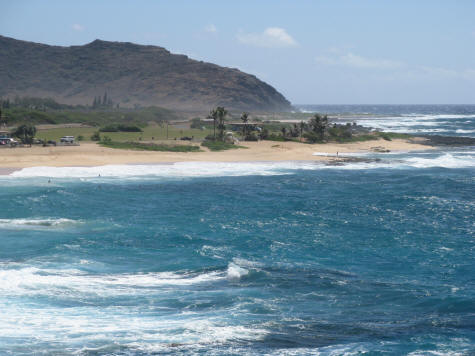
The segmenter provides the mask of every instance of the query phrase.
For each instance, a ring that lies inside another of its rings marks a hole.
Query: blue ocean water
[[[361,125],[374,128],[378,130],[413,134],[429,134],[458,136],[475,137],[475,105],[298,105],[296,108],[304,112],[315,112],[327,114],[332,116],[341,117],[341,121],[346,122],[356,122]]]
[[[154,354],[217,355],[381,355],[469,355],[475,353],[475,147],[460,147],[409,153],[373,154],[381,160],[333,166],[310,162],[250,163],[180,163],[163,165],[45,168],[29,168],[0,178],[0,355],[150,355]]]

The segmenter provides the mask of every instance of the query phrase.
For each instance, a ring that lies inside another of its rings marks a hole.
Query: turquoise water
[[[424,152],[373,155],[382,161],[333,167],[315,163],[293,162],[271,163],[183,163],[167,165],[26,169],[0,179],[0,354],[101,355],[199,354],[230,355],[255,354],[284,355],[382,355],[466,355],[475,353],[475,172],[474,147],[465,147]]]

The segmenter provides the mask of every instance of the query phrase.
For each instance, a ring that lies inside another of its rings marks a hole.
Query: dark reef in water
[[[379,162],[382,160],[378,158],[371,158],[351,157],[340,157],[342,158],[335,159],[331,159],[325,163],[328,166],[342,166],[346,163],[370,163]]]

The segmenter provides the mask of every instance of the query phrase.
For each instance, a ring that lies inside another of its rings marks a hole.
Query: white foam
[[[468,130],[462,129],[458,129],[454,132],[459,133],[475,133],[475,130]]]
[[[142,177],[146,176],[155,177],[173,178],[188,177],[209,177],[232,176],[261,175],[279,175],[286,174],[288,170],[301,169],[312,169],[315,163],[295,162],[289,161],[287,162],[234,162],[230,163],[220,162],[179,162],[171,164],[143,165],[111,165],[92,167],[35,167],[27,168],[11,173],[8,177],[23,178],[37,177],[54,178],[93,178],[97,179],[115,177],[119,178]]]
[[[456,157],[449,153],[444,154],[433,158],[428,158],[414,157],[405,159],[409,166],[417,168],[429,168],[433,167],[450,168],[462,168],[475,167],[475,158],[472,156],[468,156]]]
[[[59,218],[55,219],[51,218],[46,219],[0,219],[0,228],[9,229],[36,229],[59,228],[68,226],[81,222],[64,218]]]
[[[319,152],[315,152],[311,155],[315,156],[332,157],[338,157],[342,158],[347,157],[361,157],[371,155],[375,153],[373,152],[338,152],[338,155],[335,153]]]
[[[475,115],[461,115],[457,114],[449,115],[431,115],[409,114],[410,115],[393,116],[358,117],[351,119],[340,121],[343,122],[356,122],[360,125],[373,128],[379,130],[400,133],[439,133],[454,132],[452,128],[448,128],[447,125],[453,124],[455,119],[456,120],[463,118],[475,119]],[[457,130],[455,132],[460,133],[474,133],[474,130],[461,130],[461,132]],[[463,123],[465,124],[474,122],[472,120],[467,120]]]
[[[260,340],[269,332],[263,328],[238,325],[232,325],[227,321],[213,315],[185,315],[175,314],[168,316],[147,315],[147,311],[138,315],[136,311],[120,307],[98,308],[63,308],[60,313],[55,308],[33,308],[29,306],[17,307],[10,305],[7,309],[8,313],[2,313],[0,324],[3,338],[26,338],[39,339],[43,342],[60,340],[73,345],[89,345],[100,345],[105,342],[110,345],[110,341],[145,351],[170,351],[170,343],[182,344],[186,347],[198,344],[214,344],[223,343],[229,340]]]
[[[198,274],[180,274],[169,272],[159,272],[136,274],[92,275],[74,269],[64,270],[39,269],[35,267],[28,267],[19,269],[0,269],[0,295],[64,295],[80,297],[86,295],[112,296],[137,294],[137,288],[161,288],[193,285],[218,281],[227,278],[223,273],[213,272]]]
[[[228,264],[227,274],[227,278],[230,280],[238,280],[242,278],[244,276],[248,275],[249,271],[248,270],[237,265],[233,263]]]
[[[2,263],[0,267],[0,329],[4,338],[30,338],[39,339],[43,342],[60,340],[68,344],[98,347],[105,341],[110,345],[109,340],[138,349],[149,350],[169,349],[171,343],[182,343],[186,346],[197,344],[221,343],[231,340],[256,340],[264,337],[268,332],[260,326],[235,325],[229,315],[226,305],[222,311],[218,307],[211,310],[198,312],[164,305],[150,307],[145,303],[136,308],[112,305],[107,307],[97,306],[87,302],[92,298],[100,297],[106,299],[111,297],[126,296],[161,299],[155,295],[165,295],[164,299],[181,298],[176,294],[178,287],[227,280],[227,271],[201,273],[184,273],[164,272],[125,274],[111,274],[91,275],[76,269],[50,269],[34,267],[19,268],[18,264]],[[80,307],[58,308],[54,304],[41,304],[35,304],[34,299],[27,303],[11,303],[18,298],[21,302],[23,296],[33,296],[73,299],[81,302]],[[196,289],[192,287],[190,293],[194,293]],[[163,313],[156,312],[163,307]],[[244,274],[238,267],[239,275]]]
[[[67,179],[79,179],[86,182],[112,183],[117,179],[123,180],[148,179],[175,179],[203,177],[249,176],[253,175],[260,176],[285,175],[297,170],[340,169],[368,169],[384,167],[388,168],[402,166],[398,163],[392,162],[346,163],[340,166],[334,167],[314,161],[286,161],[282,162],[234,162],[230,163],[220,162],[180,162],[172,164],[142,165],[111,165],[95,167],[35,167],[22,169],[0,179],[10,180],[16,184],[31,184],[31,180],[21,180],[16,178],[44,178],[38,184],[43,184],[45,179],[52,179],[53,184],[56,180]],[[452,168],[472,166],[471,157],[460,158],[451,156],[450,158],[457,162],[453,164],[427,165],[418,164],[419,158],[406,160],[409,166],[421,168],[438,166]],[[370,153],[341,153],[341,156],[360,156],[366,155]],[[332,154],[324,152],[315,152],[314,156],[331,156]]]

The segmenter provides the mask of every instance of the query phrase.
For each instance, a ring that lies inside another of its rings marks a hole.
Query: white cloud
[[[400,68],[405,66],[403,62],[393,60],[376,58],[369,58],[354,54],[350,52],[345,54],[329,56],[319,56],[315,59],[317,63],[325,65],[337,65],[365,69],[393,69]]]
[[[421,66],[419,68],[422,73],[438,78],[451,78],[456,77],[460,74],[463,74],[456,71],[456,70],[439,67]]]
[[[73,24],[72,27],[73,30],[78,31],[83,31],[84,29],[84,27],[82,25],[78,24]]]
[[[218,31],[215,25],[213,24],[207,24],[209,25],[205,26],[204,31],[210,33],[216,33]]]
[[[350,66],[359,68],[382,69],[390,69],[399,68],[403,66],[402,62],[392,60],[384,59],[375,59],[367,58],[353,54],[352,52],[342,56],[342,61],[346,64]]]
[[[327,65],[335,65],[339,64],[339,58],[335,57],[325,56],[317,56],[315,59],[315,60],[318,64]]]
[[[292,47],[297,46],[297,42],[287,33],[285,29],[276,27],[270,27],[265,29],[262,33],[239,33],[237,36],[238,41],[244,44],[259,47],[275,48]]]
[[[322,55],[315,57],[315,62],[322,66],[330,66],[374,70],[378,70],[377,74],[378,78],[384,78],[388,80],[404,80],[409,81],[419,80],[429,81],[464,80],[475,81],[475,69],[471,68],[456,70],[458,69],[431,66],[415,65],[410,65],[400,61],[385,59],[378,59],[365,57],[348,52],[344,53],[333,49],[325,51],[326,55]]]
[[[466,70],[465,70],[464,74],[464,78],[466,79],[475,80],[475,69],[468,69]]]

